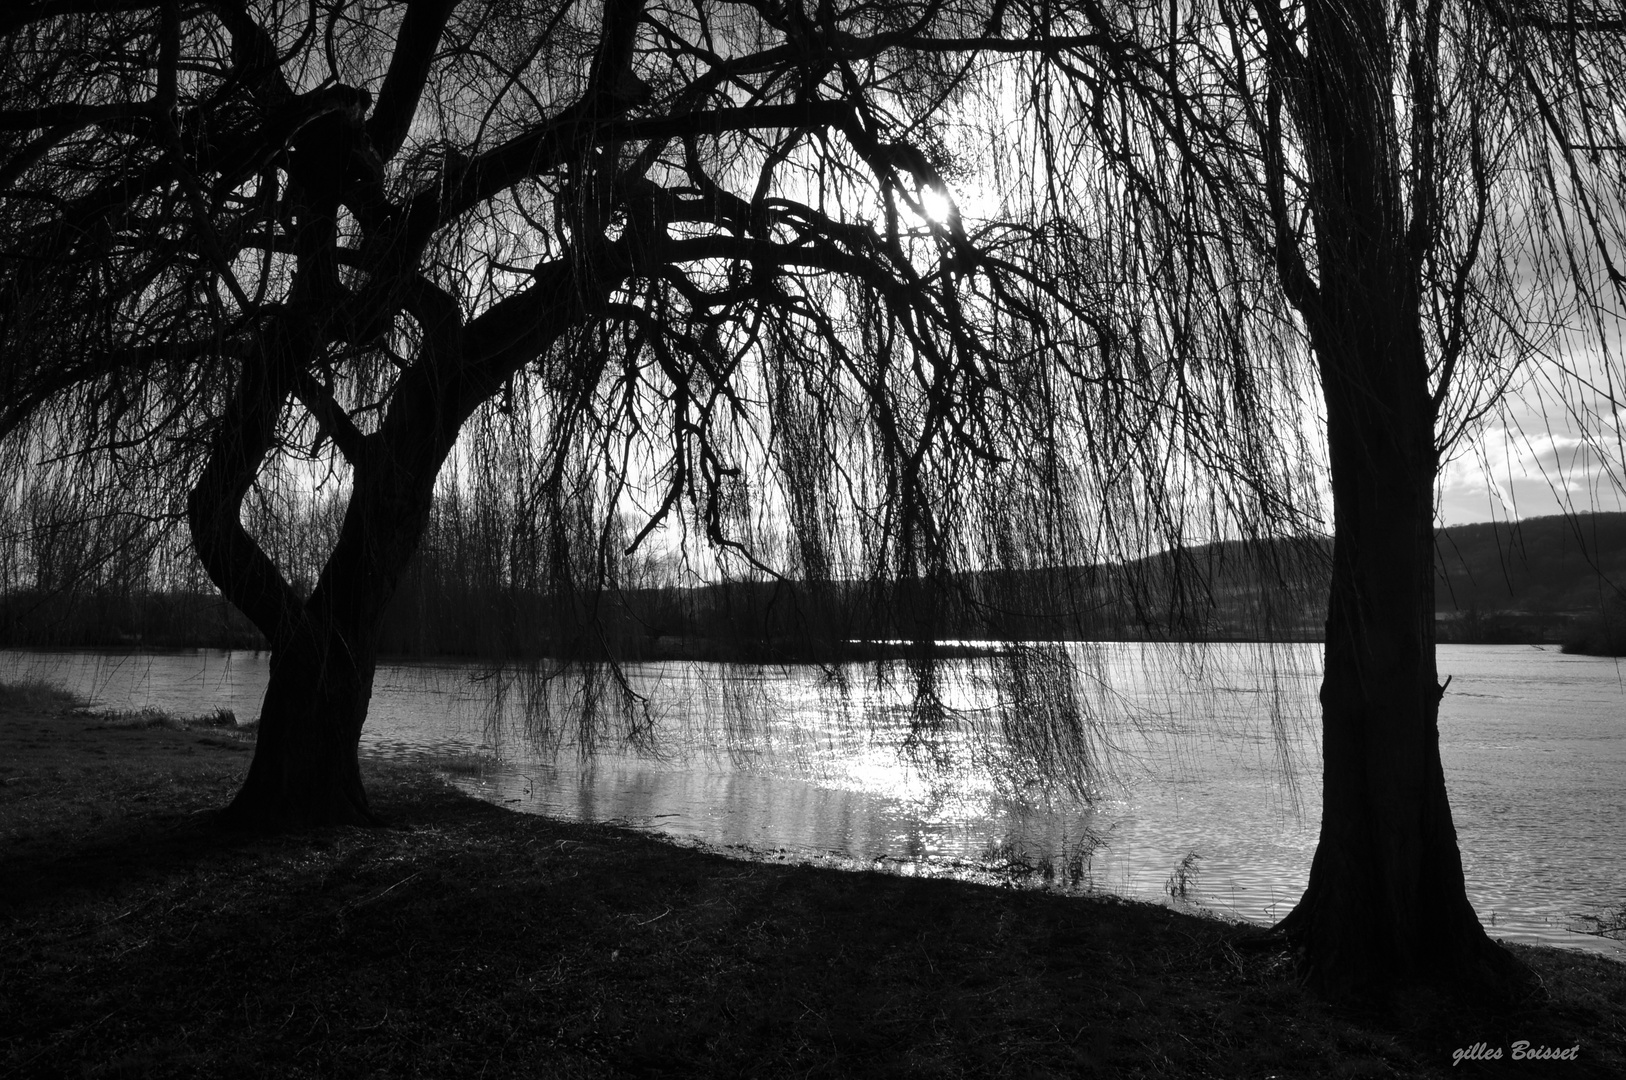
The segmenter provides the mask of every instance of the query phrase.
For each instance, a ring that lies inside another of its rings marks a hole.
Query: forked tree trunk
[[[274,641],[271,675],[262,707],[258,742],[247,780],[223,815],[224,824],[251,828],[297,828],[326,824],[376,824],[361,782],[358,755],[359,740],[368,711],[375,670],[378,625],[428,524],[434,482],[457,429],[427,430],[397,423],[411,435],[393,440],[379,434],[366,439],[354,464],[352,490],[339,538],[308,601]]]
[[[377,433],[364,437],[353,429],[345,451],[353,464],[351,496],[337,542],[309,599],[301,599],[240,522],[242,502],[276,440],[276,426],[289,391],[278,375],[292,364],[249,360],[188,504],[189,521],[196,551],[215,584],[262,632],[272,645],[271,675],[262,706],[257,744],[246,782],[221,817],[227,826],[265,829],[376,823],[362,787],[357,750],[368,709],[376,664],[377,626],[427,525],[436,475],[471,404],[449,412],[428,392],[404,393]],[[300,342],[277,339],[266,351],[275,358],[279,347],[297,356]]]
[[[1506,995],[1520,982],[1522,968],[1486,935],[1469,902],[1440,759],[1437,718],[1442,694],[1435,665],[1433,495],[1437,473],[1436,418],[1420,305],[1420,257],[1434,178],[1417,162],[1412,202],[1403,201],[1386,6],[1373,0],[1318,0],[1306,7],[1307,63],[1291,86],[1310,173],[1316,249],[1316,289],[1301,307],[1312,339],[1324,392],[1334,517],[1334,553],[1322,689],[1324,776],[1322,827],[1306,893],[1280,927],[1299,947],[1307,979],[1329,994],[1372,997],[1409,982],[1441,982]]]
[[[378,624],[426,527],[436,478],[464,423],[523,366],[544,355],[557,337],[603,307],[646,250],[640,229],[630,226],[613,243],[582,244],[593,231],[577,227],[577,256],[536,271],[553,279],[492,305],[467,324],[457,301],[415,268],[425,236],[412,239],[414,214],[377,246],[370,285],[351,296],[340,287],[335,250],[339,209],[357,189],[357,149],[376,141],[362,175],[400,148],[413,108],[405,97],[363,126],[364,95],[352,92],[353,109],[323,117],[302,131],[290,170],[289,203],[294,209],[297,269],[287,306],[245,361],[238,391],[216,433],[209,459],[189,499],[188,516],[196,550],[217,587],[272,641],[272,671],[249,777],[223,817],[227,824],[265,828],[373,822],[361,781],[357,750],[371,695]],[[339,539],[309,600],[302,601],[240,523],[242,501],[277,442],[276,426],[290,397],[298,397],[352,465],[352,493]],[[365,436],[317,376],[325,340],[385,333],[397,309],[410,315],[421,333],[418,357],[398,377],[377,430]],[[584,98],[568,112],[577,119],[620,115],[634,104],[632,62],[643,3],[628,0],[606,5],[600,44]],[[402,30],[425,69],[452,3],[413,5]],[[596,384],[608,353],[584,353],[574,374],[585,397]],[[609,173],[582,189],[610,191]],[[617,161],[615,143],[603,143],[605,162]]]
[[[258,741],[248,777],[221,820],[229,826],[265,829],[376,823],[362,785],[357,751],[373,685],[379,623],[428,524],[435,481],[464,423],[519,365],[540,354],[587,310],[570,266],[559,268],[559,301],[539,314],[521,301],[499,303],[491,332],[501,347],[478,342],[493,359],[481,365],[467,362],[455,303],[427,288],[419,298],[428,358],[404,376],[377,431],[365,436],[351,427],[342,450],[352,466],[352,488],[339,538],[310,597],[302,601],[240,523],[241,502],[276,443],[276,425],[294,378],[276,372],[298,369],[295,364],[246,364],[238,395],[218,430],[209,460],[188,502],[194,546],[215,584],[272,641],[272,673],[262,708]],[[626,269],[617,263],[593,293],[602,300]],[[301,341],[275,339],[270,347],[299,358]],[[596,380],[599,367],[591,367],[583,378]]]

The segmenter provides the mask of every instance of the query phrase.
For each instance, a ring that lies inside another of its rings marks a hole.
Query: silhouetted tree
[[[1016,201],[971,220],[954,208],[944,174],[973,174],[984,133],[1003,131],[998,10],[937,4],[803,11],[767,3],[654,10],[635,0],[596,6],[469,3],[29,4],[5,14],[4,197],[4,431],[39,450],[170,477],[199,558],[216,584],[271,641],[274,658],[253,767],[227,819],[260,826],[370,820],[355,755],[373,677],[379,620],[428,523],[435,480],[459,443],[469,509],[514,543],[469,555],[466,572],[542,586],[591,654],[606,589],[621,586],[623,551],[680,532],[750,576],[875,582],[877,607],[922,644],[916,721],[925,730],[946,721],[928,642],[955,604],[959,568],[1070,561],[1180,535],[1184,426],[1209,421],[1176,397],[1257,413],[1252,444],[1213,448],[1222,467],[1264,492],[1284,487],[1265,451],[1274,389],[1214,374],[1178,379],[1179,354],[1148,338],[1128,274],[1141,259],[1041,200],[1040,168],[1007,175]],[[310,540],[284,523],[304,460],[346,492],[345,515],[319,573],[306,584]],[[1046,720],[1077,727],[1076,714],[1044,709]]]
[[[1441,461],[1530,363],[1558,359],[1554,330],[1614,325],[1621,310],[1618,215],[1623,141],[1614,82],[1623,70],[1618,21],[1575,8],[1337,0],[1294,7],[1217,5],[1191,40],[1225,40],[1233,52],[1207,69],[1234,95],[1234,110],[1184,91],[1213,130],[1240,123],[1259,149],[1255,173],[1234,154],[1196,146],[1181,154],[1182,167],[1248,179],[1262,203],[1253,214],[1317,364],[1324,401],[1335,541],[1322,692],[1324,773],[1322,831],[1306,895],[1280,927],[1305,949],[1312,978],[1330,988],[1363,990],[1443,973],[1490,990],[1518,983],[1516,967],[1486,938],[1467,900],[1438,750],[1439,686],[1434,659],[1434,492]],[[1596,438],[1610,438],[1608,412],[1620,406],[1605,395],[1603,423],[1586,402],[1577,416]],[[1610,367],[1607,332],[1591,339]],[[1182,65],[1195,86],[1204,64]]]
[[[1300,949],[1310,979],[1331,991],[1365,993],[1420,978],[1462,982],[1496,993],[1520,986],[1518,967],[1486,937],[1467,900],[1438,749],[1433,516],[1439,467],[1523,379],[1560,388],[1545,399],[1576,426],[1595,462],[1619,458],[1618,333],[1625,279],[1618,267],[1626,141],[1617,89],[1626,61],[1619,16],[1570,5],[1322,0],[1288,4],[1216,2],[1085,6],[1076,28],[1096,39],[1071,56],[1049,102],[1085,132],[1049,123],[1046,162],[1083,157],[1104,175],[1099,200],[1128,203],[1129,210],[1105,214],[1166,284],[1152,290],[1176,306],[1147,319],[1170,343],[1182,376],[1207,359],[1180,342],[1194,323],[1246,340],[1208,362],[1243,362],[1237,382],[1268,374],[1273,363],[1306,363],[1318,382],[1334,541],[1322,692],[1324,775],[1322,831],[1306,895],[1278,929]],[[1255,323],[1202,312],[1235,292],[1284,300],[1291,313],[1271,311]],[[1204,444],[1224,442],[1230,417],[1218,414]]]

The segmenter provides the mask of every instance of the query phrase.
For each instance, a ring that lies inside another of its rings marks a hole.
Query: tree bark
[[[337,824],[372,825],[380,823],[369,806],[359,770],[359,741],[371,694],[376,657],[365,638],[329,625],[273,650],[269,683],[262,703],[258,738],[248,776],[219,821],[228,827],[261,830],[295,829]]]
[[[1305,895],[1279,927],[1297,944],[1308,981],[1333,996],[1375,997],[1406,983],[1437,982],[1504,995],[1518,985],[1522,968],[1485,934],[1468,899],[1438,745],[1439,686],[1435,661],[1433,499],[1438,463],[1416,251],[1403,199],[1388,57],[1392,56],[1383,5],[1365,0],[1321,0],[1307,8],[1307,63],[1296,110],[1312,181],[1318,285],[1304,312],[1320,371],[1325,404],[1334,519],[1334,556],[1322,685],[1324,785],[1321,833]]]

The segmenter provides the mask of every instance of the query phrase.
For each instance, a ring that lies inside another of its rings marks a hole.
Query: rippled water
[[[579,684],[555,684],[548,725],[538,723],[540,699],[525,678],[464,665],[393,665],[380,668],[364,744],[369,752],[427,758],[469,792],[516,809],[588,821],[617,821],[712,845],[925,873],[975,876],[993,866],[1043,869],[1050,884],[1165,900],[1185,867],[1186,900],[1232,916],[1266,923],[1286,912],[1303,889],[1319,823],[1320,789],[1315,697],[1320,647],[1111,645],[1079,649],[1101,771],[1088,802],[1041,790],[965,730],[944,735],[936,764],[913,760],[904,748],[903,687],[876,686],[870,669],[854,669],[847,694],[836,694],[807,673],[683,663],[629,668],[631,685],[650,700],[654,739],[643,753],[612,746],[584,758],[572,734]],[[1619,910],[1626,897],[1619,838],[1626,833],[1626,683],[1616,662],[1523,646],[1440,646],[1439,670],[1454,677],[1440,713],[1442,750],[1472,900],[1494,935],[1626,955],[1626,944],[1576,932],[1588,918]],[[43,677],[64,684],[108,707],[154,706],[186,714],[231,707],[241,719],[256,716],[268,669],[264,655],[212,653],[109,655],[0,652],[0,678]],[[961,669],[947,696],[992,726],[992,692]]]

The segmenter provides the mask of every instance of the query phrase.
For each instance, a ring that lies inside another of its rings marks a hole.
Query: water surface
[[[947,698],[964,711],[967,726],[944,731],[929,754],[909,753],[906,685],[877,685],[870,666],[849,670],[847,692],[837,694],[812,671],[680,663],[629,667],[630,686],[647,700],[651,736],[641,752],[610,743],[585,756],[575,729],[584,686],[564,680],[544,696],[524,676],[455,663],[381,666],[363,746],[367,752],[428,760],[471,794],[521,810],[580,820],[620,822],[708,845],[914,873],[978,876],[991,867],[1024,870],[1053,887],[1106,890],[1152,901],[1183,891],[1185,900],[1236,918],[1268,922],[1287,912],[1304,887],[1319,823],[1320,789],[1316,710],[1319,646],[1154,646],[1129,643],[1079,647],[1077,655],[1097,766],[1087,800],[1044,788],[999,746],[997,694],[966,665],[951,666]],[[1618,838],[1626,833],[1626,685],[1617,662],[1525,646],[1440,646],[1438,667],[1453,680],[1441,711],[1441,746],[1472,900],[1496,936],[1626,955],[1626,944],[1577,932],[1626,902]],[[153,706],[185,714],[229,707],[245,720],[257,714],[268,658],[253,653],[109,654],[0,652],[0,678],[47,677],[112,708]]]

